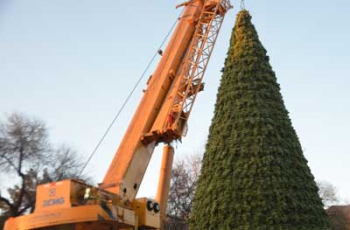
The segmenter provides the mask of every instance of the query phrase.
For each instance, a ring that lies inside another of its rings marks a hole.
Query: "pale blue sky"
[[[51,139],[58,143],[64,142],[74,147],[83,155],[89,155],[158,47],[179,13],[174,6],[182,1],[159,0],[137,1],[105,0],[96,1],[88,0],[0,0],[0,116],[16,111],[40,118],[47,122],[51,132]],[[257,1],[246,0],[246,7],[251,13],[260,38],[268,52],[282,90],[286,105],[316,179],[329,181],[335,185],[343,198],[350,198],[350,185],[348,181],[350,158],[349,144],[350,136],[350,90],[350,44],[350,2],[346,0],[324,1],[309,0],[279,1],[275,0]],[[199,96],[189,122],[189,134],[177,148],[177,158],[196,152],[203,151],[207,136],[222,68],[240,1],[234,1],[235,9],[230,11],[226,18],[205,77],[206,89]],[[87,169],[97,182],[101,181],[142,93],[146,77]],[[154,197],[161,153],[156,150],[140,194]],[[152,73],[154,64],[148,74]]]

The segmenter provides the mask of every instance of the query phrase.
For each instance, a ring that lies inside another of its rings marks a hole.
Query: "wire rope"
[[[245,1],[243,0],[241,0],[241,10],[245,10]]]
[[[159,53],[164,44],[175,27],[182,14],[184,10],[182,10],[182,11],[177,18],[171,27],[169,31],[161,43],[159,47],[144,70],[131,91],[117,113],[114,117],[112,121],[100,139],[92,152],[80,171],[77,177],[78,180],[80,176],[81,176],[85,169],[87,165],[88,165],[92,158],[96,153],[102,143],[112,127],[127,104],[138,86],[148,70],[151,65]]]

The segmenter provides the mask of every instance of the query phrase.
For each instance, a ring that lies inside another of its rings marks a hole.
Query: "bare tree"
[[[201,166],[201,155],[195,154],[183,159],[176,161],[173,168],[169,195],[167,215],[168,216],[167,221],[165,228],[167,230],[183,230],[188,229],[188,221],[190,213],[192,206],[193,199],[199,175]]]
[[[331,206],[339,203],[339,198],[337,194],[336,187],[330,183],[325,181],[317,181],[317,185],[319,189],[319,194],[321,198],[325,208],[329,208]]]
[[[46,171],[46,176],[49,176],[48,180],[51,181],[57,181],[66,179],[71,178],[76,178],[80,171],[81,171],[83,164],[84,161],[78,158],[78,155],[76,151],[66,145],[61,145],[55,150],[54,159],[56,160],[52,160],[49,164],[49,167],[45,169]],[[85,174],[81,177],[85,180],[89,180]]]
[[[2,175],[12,179],[2,183],[2,187],[7,187],[7,193],[0,192],[0,222],[0,229],[2,229],[2,225],[6,217],[16,217],[34,210],[35,202],[35,191],[38,184],[75,177],[81,168],[81,163],[75,151],[64,145],[54,149],[48,139],[48,132],[44,122],[37,119],[29,118],[21,114],[10,114],[5,122],[0,122],[0,169]]]

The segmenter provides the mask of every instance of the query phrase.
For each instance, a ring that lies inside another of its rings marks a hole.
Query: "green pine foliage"
[[[192,230],[214,229],[243,230],[323,230],[329,229],[329,221],[322,204],[314,178],[303,155],[301,146],[285,107],[275,75],[270,65],[267,53],[260,41],[248,11],[244,10],[238,14],[231,41],[217,97],[217,101],[204,157],[202,170],[194,202],[190,224]]]

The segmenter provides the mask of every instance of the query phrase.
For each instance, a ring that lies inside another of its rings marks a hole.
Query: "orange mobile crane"
[[[23,230],[27,229],[54,230],[101,230],[162,229],[162,222],[165,218],[174,150],[170,143],[181,138],[187,131],[187,122],[194,102],[199,91],[204,90],[202,80],[226,12],[232,7],[229,0],[191,0],[177,6],[185,9],[154,73],[147,82],[147,88],[103,181],[98,187],[93,187],[81,181],[72,179],[38,186],[34,213],[27,215],[9,219],[6,223],[5,230]],[[165,144],[156,200],[145,198],[135,198],[155,147],[161,142]]]

